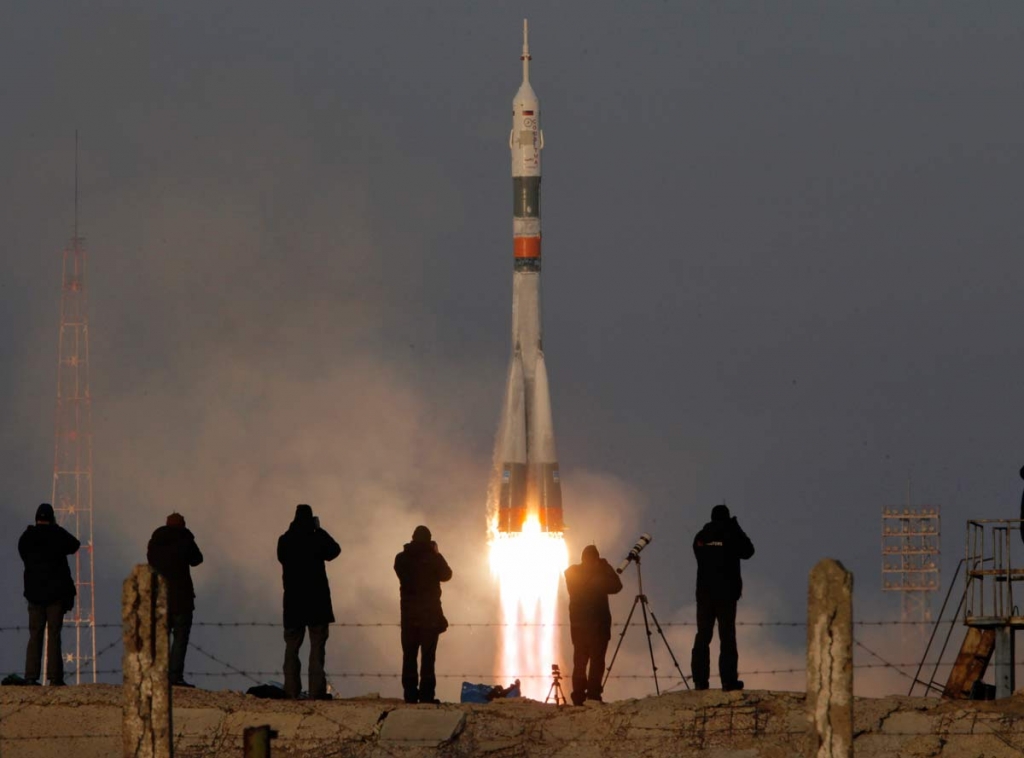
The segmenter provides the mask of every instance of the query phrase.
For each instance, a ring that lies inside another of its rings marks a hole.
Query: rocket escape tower
[[[91,396],[89,386],[89,350],[84,241],[78,231],[78,180],[77,163],[78,143],[76,131],[75,204],[74,235],[63,253],[55,424],[55,444],[51,503],[58,523],[80,540],[81,547],[74,557],[74,575],[77,594],[74,608],[65,619],[65,626],[74,629],[75,646],[64,646],[66,668],[74,671],[74,683],[81,683],[90,670],[92,682],[96,683],[96,664],[93,521]]]

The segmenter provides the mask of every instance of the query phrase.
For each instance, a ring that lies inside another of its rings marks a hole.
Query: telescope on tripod
[[[691,688],[671,648],[643,590],[640,554],[652,540],[651,534],[643,533],[615,571],[621,575],[631,562],[635,564],[638,584],[638,591],[621,633],[610,663],[607,668],[603,685],[606,685],[617,656],[629,628],[632,617],[638,605],[640,605],[646,634],[656,694],[661,695],[657,672],[658,668],[656,664],[653,650],[652,635],[648,618],[652,621],[686,688]]]
[[[639,562],[639,554],[652,540],[651,534],[643,533],[636,543],[623,560],[616,570],[617,574],[622,574],[628,566],[630,562],[635,561]]]

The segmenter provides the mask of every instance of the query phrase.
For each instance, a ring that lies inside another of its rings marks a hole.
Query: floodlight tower
[[[55,445],[51,502],[58,522],[81,541],[81,547],[74,557],[74,573],[77,595],[74,608],[65,619],[65,625],[74,629],[75,639],[74,652],[65,652],[65,662],[73,666],[76,683],[81,683],[84,674],[91,669],[91,682],[96,682],[96,657],[93,524],[91,396],[89,386],[89,342],[86,291],[86,252],[78,227],[78,136],[75,132],[75,201],[74,234],[63,253],[55,427]]]
[[[939,589],[940,522],[940,508],[936,506],[893,507],[889,505],[882,510],[882,590],[901,592],[901,621],[904,625],[904,641],[924,635],[924,625],[932,621],[931,597]],[[919,624],[916,634],[908,634],[909,625]]]

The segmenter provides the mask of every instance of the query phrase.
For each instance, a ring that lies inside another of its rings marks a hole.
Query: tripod
[[[560,670],[557,664],[552,664],[552,682],[545,700],[545,705],[553,696],[555,705],[567,705],[567,701],[561,686],[561,675]]]
[[[669,654],[675,667],[688,691],[690,686],[666,638],[653,610],[649,606],[649,602],[643,591],[641,566],[639,557],[630,557],[635,563],[637,571],[638,585],[638,593],[635,598],[631,609],[621,633],[610,663],[605,674],[603,685],[606,685],[613,666],[626,634],[630,626],[630,622],[638,604],[641,606],[652,668],[652,672],[656,689],[656,694],[660,695],[660,690],[657,673],[658,669],[653,653],[652,634],[648,620],[649,615]]]

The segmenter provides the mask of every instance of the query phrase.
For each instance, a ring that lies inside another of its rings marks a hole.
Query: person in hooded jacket
[[[743,690],[744,683],[738,679],[738,657],[735,626],[737,603],[742,593],[740,561],[753,557],[754,546],[725,504],[718,504],[712,509],[710,522],[705,524],[694,540],[693,548],[697,561],[697,631],[691,656],[691,671],[695,689],[704,690],[709,689],[710,669],[710,643],[717,620],[720,640],[719,671],[723,691]]]
[[[601,558],[597,546],[589,545],[582,550],[581,563],[570,566],[564,573],[569,599],[569,615],[571,640],[574,647],[571,700],[579,707],[587,700],[602,701],[602,680],[605,670],[605,657],[611,634],[611,617],[608,596],[620,592],[623,586],[619,577],[606,559]]]
[[[195,591],[190,568],[202,564],[203,557],[192,532],[187,528],[184,517],[178,513],[172,513],[167,517],[165,525],[157,528],[152,535],[147,548],[147,558],[149,565],[163,576],[167,582],[169,631],[172,637],[168,666],[169,679],[172,685],[190,688],[194,686],[184,680],[184,665],[195,608]]]
[[[403,653],[402,681],[405,703],[439,703],[435,698],[436,683],[435,661],[439,635],[447,629],[448,623],[442,612],[440,583],[449,581],[453,574],[427,527],[422,525],[415,528],[412,539],[395,558],[394,569],[400,581],[401,641]],[[419,676],[417,670],[418,655],[420,659]]]
[[[76,589],[67,557],[77,552],[80,546],[80,541],[56,523],[52,504],[42,503],[37,507],[34,525],[29,526],[18,541],[18,552],[24,563],[24,596],[28,602],[29,626],[29,640],[26,652],[25,677],[27,684],[38,684],[40,679],[44,629],[46,634],[47,678],[51,686],[64,686],[61,635],[64,614],[73,608]]]
[[[308,694],[311,699],[332,699],[326,690],[325,657],[330,623],[335,621],[325,563],[334,559],[341,553],[341,547],[319,523],[308,503],[296,506],[295,516],[288,530],[278,539],[277,558],[282,565],[284,590],[283,607],[284,640],[286,644],[284,664],[285,692],[288,697],[298,699],[301,689],[301,665],[299,653],[308,627],[310,642],[308,672],[309,683]]]

